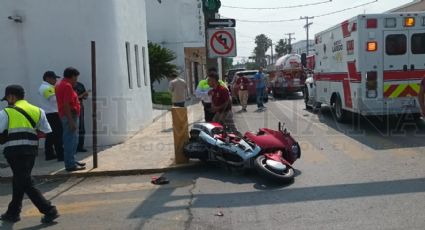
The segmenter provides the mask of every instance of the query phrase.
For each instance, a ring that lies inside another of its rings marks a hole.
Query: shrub
[[[170,92],[154,92],[152,97],[153,101],[154,104],[167,105],[172,105],[172,96]]]

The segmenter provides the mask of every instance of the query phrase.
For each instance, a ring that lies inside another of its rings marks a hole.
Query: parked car
[[[248,90],[249,100],[255,100],[256,98],[256,85],[255,76],[258,71],[256,70],[246,70],[244,71],[239,71],[235,73],[233,80],[229,86],[229,88],[232,94],[232,98],[235,103],[238,99],[239,89],[239,85],[236,84],[239,72],[240,73],[242,73],[249,81]],[[266,102],[268,98],[268,87],[266,87],[266,92],[264,100]],[[268,85],[267,81],[268,77],[268,73],[264,73],[266,78],[266,86]]]
[[[236,72],[240,71],[244,71],[247,69],[243,68],[235,68],[237,69],[232,69],[228,70],[226,77],[226,81],[229,86],[232,83]]]

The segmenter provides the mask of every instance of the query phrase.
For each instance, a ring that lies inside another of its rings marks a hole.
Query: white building
[[[307,40],[302,40],[295,43],[292,43],[292,52],[297,54],[308,53],[306,52],[307,48]],[[314,46],[314,40],[309,40],[309,54],[313,54],[315,53]]]
[[[99,145],[109,145],[119,143],[126,139],[128,135],[139,130],[152,121],[152,110],[147,42],[145,0],[5,0],[1,0],[0,15],[0,92],[4,93],[4,88],[9,84],[20,84],[26,89],[26,98],[32,103],[39,104],[37,92],[42,79],[43,73],[47,70],[53,70],[60,76],[66,67],[73,66],[81,72],[80,81],[85,85],[87,89],[91,89],[91,41],[96,41],[97,77]],[[88,146],[90,145],[92,128],[91,115],[91,103],[90,99],[85,102],[86,112],[85,116]]]
[[[201,0],[164,0],[160,1],[154,0],[148,0],[146,5],[147,13],[147,20],[148,40],[158,44],[175,52],[177,57],[174,63],[182,73],[182,76],[186,81],[189,87],[189,94],[193,93],[198,81],[202,79],[204,75],[204,66],[206,62],[205,57],[205,36],[204,19]],[[164,80],[161,84],[153,84],[156,91],[168,91],[168,81]]]

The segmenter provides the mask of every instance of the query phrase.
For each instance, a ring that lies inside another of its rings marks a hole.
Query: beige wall
[[[422,0],[421,2],[414,3],[411,5],[404,7],[399,8],[391,11],[394,12],[410,12],[421,11],[425,11],[425,1]]]

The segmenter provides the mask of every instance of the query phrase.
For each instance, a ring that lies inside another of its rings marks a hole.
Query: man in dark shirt
[[[74,87],[73,87],[78,96],[80,104],[79,126],[79,134],[78,141],[77,152],[86,152],[88,151],[84,148],[85,132],[84,111],[84,103],[83,101],[87,99],[88,95],[88,92],[85,87],[81,82],[77,82]]]
[[[231,131],[237,131],[234,124],[231,104],[231,100],[229,92],[227,88],[219,84],[219,78],[217,74],[210,74],[208,78],[208,84],[212,89],[208,92],[211,96],[212,102],[212,109],[215,114],[213,118],[213,122],[217,122],[221,124]]]

